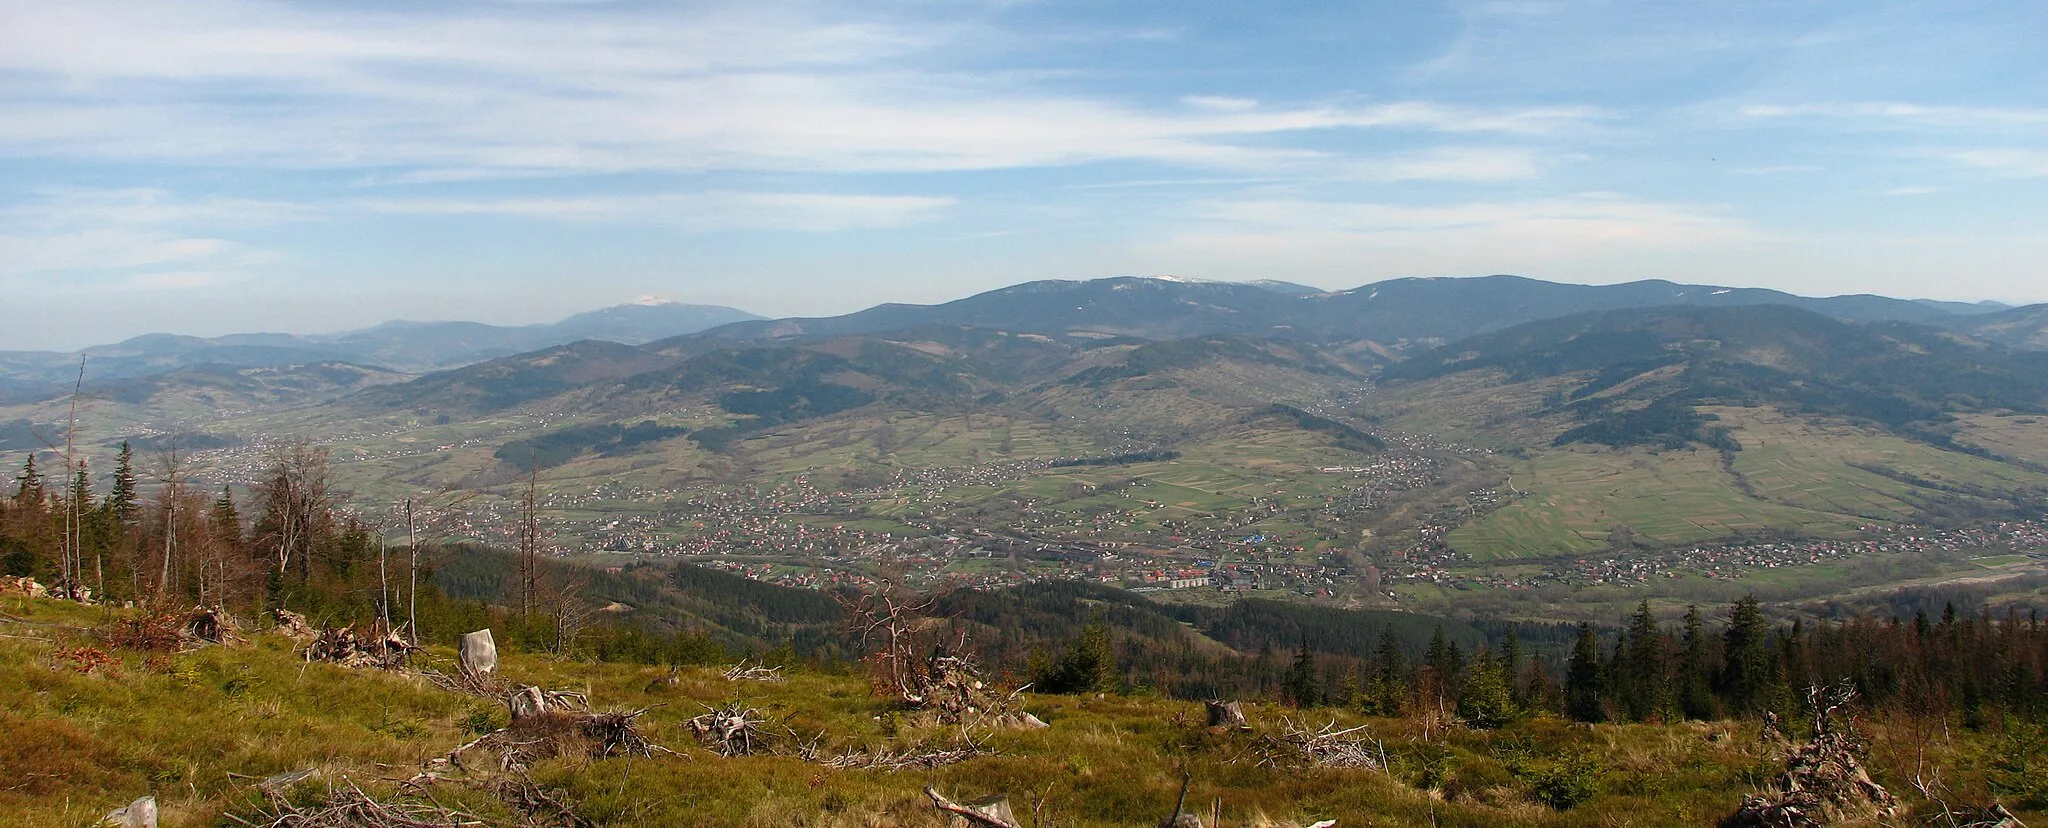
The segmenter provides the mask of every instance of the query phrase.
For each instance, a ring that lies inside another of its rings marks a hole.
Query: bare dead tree
[[[163,512],[162,552],[155,594],[159,600],[166,598],[171,590],[174,566],[177,559],[180,521],[186,517],[179,512],[185,495],[184,486],[190,475],[189,456],[182,453],[178,435],[172,434],[165,438],[162,449],[158,452],[153,475],[162,486],[157,496]]]
[[[847,614],[849,631],[853,633],[875,669],[877,679],[895,698],[912,703],[922,700],[913,679],[922,668],[924,660],[919,652],[917,632],[938,600],[938,596],[906,594],[886,587],[875,592],[861,592],[852,597],[835,596]]]
[[[476,492],[457,489],[447,489],[423,499],[408,497],[403,501],[402,512],[408,537],[407,626],[409,641],[416,645],[418,641],[418,609],[417,592],[420,564],[419,526],[422,519],[430,521],[438,518],[443,511],[455,509],[477,496]]]
[[[541,541],[537,510],[538,501],[537,492],[538,468],[537,462],[530,469],[524,489],[520,497],[520,516],[517,532],[518,549],[517,572],[521,615],[530,615],[533,611],[538,597],[539,569],[538,560]]]
[[[65,579],[73,600],[77,597],[76,587],[82,579],[82,550],[80,539],[82,524],[80,499],[75,491],[67,499],[65,531],[63,535],[60,570],[69,570]],[[81,353],[79,369],[70,401],[64,453],[65,465],[65,484],[70,485],[79,468],[75,450],[79,406],[87,357]],[[104,584],[103,571],[96,553],[96,582],[100,595],[104,598]]]

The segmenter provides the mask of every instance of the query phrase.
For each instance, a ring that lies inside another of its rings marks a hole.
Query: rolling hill
[[[1591,311],[1676,305],[1727,307],[1771,304],[1798,307],[1842,319],[1932,322],[1960,314],[1993,310],[1979,306],[1940,305],[1868,295],[1810,298],[1772,290],[1679,284],[1654,280],[1602,286],[1562,284],[1504,275],[1475,278],[1414,278],[1390,280],[1336,292],[1314,292],[1295,286],[1282,290],[1256,284],[1192,282],[1162,278],[1127,277],[1081,281],[1050,280],[1026,283],[931,306],[888,304],[839,317],[748,321],[711,329],[704,336],[740,340],[788,340],[880,332],[920,325],[966,325],[1045,334],[1076,332],[1155,339],[1227,334],[1320,341],[1449,341],[1527,322]]]
[[[1782,305],[1742,308],[1664,308],[1587,314],[1533,323],[1444,346],[1386,369],[1374,410],[1393,424],[1455,434],[1515,453],[1506,470],[1520,497],[1452,534],[1453,546],[1483,557],[1522,557],[1613,550],[1614,538],[1664,546],[1757,534],[1848,535],[1872,524],[1947,523],[1996,516],[2037,516],[2048,503],[2048,476],[2038,464],[1985,448],[1971,430],[1987,418],[2013,433],[2048,405],[2048,360],[2037,353],[2012,351],[1933,328],[1884,322],[1848,323]]]
[[[151,333],[114,344],[90,347],[77,352],[17,351],[0,353],[0,392],[13,383],[23,391],[49,391],[52,385],[62,386],[75,378],[82,356],[88,362],[88,377],[102,380],[148,376],[196,365],[266,366],[349,361],[412,374],[443,369],[588,339],[637,344],[758,317],[726,307],[647,300],[575,315],[555,323],[521,326],[499,326],[463,321],[437,322],[395,321],[364,329],[331,334],[303,335],[272,333],[233,334],[211,338]]]

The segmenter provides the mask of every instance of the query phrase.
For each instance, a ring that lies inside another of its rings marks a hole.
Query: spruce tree
[[[131,527],[135,525],[138,513],[138,498],[136,478],[133,466],[133,454],[131,445],[124,440],[120,447],[109,495],[103,505],[122,527]]]
[[[1711,720],[1717,716],[1715,700],[1710,686],[1711,674],[1704,622],[1697,605],[1691,605],[1685,617],[1677,684],[1678,704],[1681,713],[1688,719]]]
[[[17,490],[14,496],[17,506],[31,506],[39,510],[45,505],[45,494],[42,475],[37,469],[34,452],[29,453],[17,482]]]
[[[1502,655],[1500,661],[1500,669],[1512,700],[1518,706],[1526,703],[1521,679],[1522,669],[1522,652],[1518,635],[1513,624],[1509,624],[1502,645]]]
[[[1322,702],[1319,684],[1319,674],[1314,653],[1305,637],[1300,642],[1286,680],[1286,687],[1289,699],[1295,706],[1305,708],[1318,706]]]
[[[1510,723],[1515,717],[1516,711],[1499,665],[1488,650],[1482,648],[1474,657],[1471,668],[1462,685],[1457,704],[1458,715],[1471,727],[1485,729],[1496,729]]]
[[[1592,625],[1588,622],[1582,622],[1569,660],[1566,685],[1566,705],[1568,715],[1575,720],[1585,722],[1600,722],[1606,718],[1602,702],[1603,690],[1600,648]]]
[[[1619,652],[1621,662],[1614,674],[1618,699],[1625,717],[1633,721],[1647,721],[1663,713],[1668,705],[1668,676],[1663,636],[1648,603],[1646,599],[1640,603],[1625,633]]]
[[[1369,712],[1385,716],[1396,716],[1400,714],[1403,702],[1407,694],[1407,670],[1404,653],[1397,638],[1390,627],[1383,627],[1379,643],[1375,652],[1371,690],[1368,701]]]
[[[1738,602],[1731,611],[1728,628],[1723,632],[1725,659],[1719,682],[1722,694],[1735,713],[1750,714],[1763,709],[1773,680],[1772,657],[1767,639],[1770,632],[1754,595],[1749,595]]]

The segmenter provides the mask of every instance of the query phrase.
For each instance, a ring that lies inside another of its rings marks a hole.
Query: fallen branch
[[[726,669],[721,674],[726,681],[758,681],[778,683],[786,680],[780,673],[780,667],[769,667],[760,664],[750,665],[745,660]]]
[[[352,782],[345,780],[342,787],[330,786],[328,796],[319,803],[303,806],[295,804],[280,791],[265,791],[267,803],[258,807],[247,818],[229,813],[226,818],[249,828],[398,828],[462,828],[488,825],[486,821],[475,815],[429,802],[408,801],[403,797],[383,803],[365,793]]]
[[[940,794],[936,788],[927,786],[923,791],[933,802],[937,809],[960,818],[970,825],[986,826],[990,828],[1021,828],[1015,819],[1006,797],[1002,796],[991,797],[967,803],[957,803]]]

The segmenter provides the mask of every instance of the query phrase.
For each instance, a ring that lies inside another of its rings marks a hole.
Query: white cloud
[[[700,231],[736,229],[770,229],[822,231],[900,227],[934,219],[955,203],[952,198],[801,193],[709,192],[682,194],[540,198],[461,199],[428,198],[363,200],[353,205],[378,212],[427,215],[493,215],[548,220],[664,224]]]
[[[1191,107],[1155,111],[1096,97],[1046,92],[1005,73],[948,72],[942,54],[964,27],[841,20],[819,10],[795,11],[745,5],[687,11],[608,8],[501,8],[488,18],[226,0],[144,5],[80,2],[17,5],[0,12],[0,96],[0,153],[25,156],[326,167],[422,167],[421,176],[483,177],[489,171],[594,173],[649,170],[906,171],[997,169],[1134,159],[1210,168],[1258,168],[1319,155],[1273,146],[1269,136],[1331,130],[1400,130],[1426,133],[1544,135],[1582,128],[1602,113],[1584,106],[1462,107],[1419,101],[1279,107],[1226,98],[1190,98]]]
[[[1753,118],[1815,117],[1833,119],[1859,120],[1882,125],[1928,127],[1947,129],[1962,128],[1992,129],[1997,128],[2048,126],[2048,108],[2031,107],[1975,107],[1919,104],[1902,102],[1838,102],[1834,103],[1780,104],[1758,104],[1741,107],[1740,114]]]
[[[1194,108],[1214,111],[1241,112],[1257,108],[1258,102],[1253,99],[1237,97],[1192,95],[1183,97],[1182,102]]]
[[[1346,284],[1378,276],[1524,272],[1547,267],[1564,267],[1581,274],[1599,271],[1599,263],[1631,259],[1645,253],[1680,253],[1695,249],[1743,245],[1766,240],[1763,234],[1743,222],[1700,207],[1639,201],[1602,194],[1508,202],[1479,202],[1436,206],[1282,199],[1209,202],[1198,210],[1201,226],[1135,247],[1132,256],[1155,267],[1234,278],[1276,273]]]
[[[133,274],[121,280],[117,287],[124,290],[159,291],[186,290],[216,286],[242,280],[241,274],[212,271],[159,271]]]
[[[2048,150],[2033,149],[2005,148],[1999,149],[1961,150],[1938,153],[1943,157],[1961,164],[2002,174],[2020,177],[2037,177],[2048,176]]]
[[[1536,151],[1525,148],[1492,148],[1444,147],[1421,152],[1376,159],[1361,160],[1349,165],[1349,178],[1368,181],[1425,181],[1498,182],[1531,179],[1541,175],[1548,164]]]

